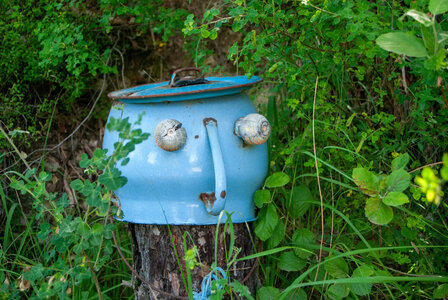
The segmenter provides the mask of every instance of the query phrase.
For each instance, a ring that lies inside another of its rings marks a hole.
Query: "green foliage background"
[[[291,297],[302,299],[320,294],[327,299],[357,298],[369,295],[375,298],[442,298],[448,295],[447,281],[448,207],[445,200],[448,158],[443,157],[444,167],[438,172],[442,157],[448,146],[448,106],[445,93],[447,81],[447,0],[388,1],[336,0],[314,1],[281,0],[265,1],[223,0],[202,5],[193,1],[187,6],[180,2],[107,0],[97,1],[10,1],[0,2],[0,125],[2,129],[0,163],[7,168],[14,160],[27,159],[25,153],[36,143],[45,144],[52,131],[53,114],[71,115],[96,92],[98,86],[120,73],[126,61],[116,47],[131,52],[136,40],[148,38],[152,41],[146,52],[156,53],[165,44],[179,39],[183,49],[171,48],[175,57],[181,50],[188,55],[187,61],[208,71],[262,76],[265,82],[251,92],[262,113],[266,114],[272,126],[272,135],[269,141],[271,172],[264,185],[254,196],[259,218],[253,229],[261,245],[259,275],[263,285],[253,297],[268,299]],[[0,256],[0,285],[5,299],[48,297],[94,299],[101,289],[106,298],[132,297],[131,291],[120,286],[121,278],[130,279],[123,263],[114,263],[111,236],[114,227],[107,222],[113,196],[111,191],[127,182],[113,165],[147,136],[126,122],[115,121],[108,129],[120,131],[129,148],[117,148],[112,157],[97,149],[89,159],[85,154],[81,163],[91,179],[73,181],[70,186],[88,207],[69,211],[66,193],[48,193],[45,185],[53,176],[47,172],[21,168],[20,164],[1,173],[2,203],[6,225],[0,230],[3,240]],[[239,293],[251,298],[236,282],[221,282],[228,293]],[[110,107],[102,100],[93,117],[103,119]],[[398,48],[399,41],[410,42],[407,48]],[[228,60],[218,59],[224,50]],[[422,168],[429,163],[435,168]],[[426,27],[427,19],[434,22]]]

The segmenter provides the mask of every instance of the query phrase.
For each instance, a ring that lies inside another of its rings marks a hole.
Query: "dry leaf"
[[[23,274],[19,277],[20,281],[19,287],[20,291],[27,291],[30,287],[30,281],[24,279],[24,278]]]

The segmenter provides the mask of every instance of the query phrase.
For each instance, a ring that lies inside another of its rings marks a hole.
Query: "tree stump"
[[[193,291],[199,292],[203,277],[209,274],[211,266],[215,259],[216,225],[181,226],[171,225],[151,225],[129,224],[132,240],[135,271],[147,281],[153,288],[149,287],[133,274],[133,285],[136,300],[159,299],[187,299],[187,292],[183,283],[179,267],[173,247],[173,241],[179,257],[183,272],[185,276],[184,248],[183,235],[187,231],[197,247],[201,265],[194,268],[191,272]],[[232,264],[227,274],[230,279],[241,282],[248,287],[252,295],[255,295],[255,288],[257,280],[255,269],[255,260],[246,260]],[[242,250],[237,257],[243,257],[255,253],[246,224],[233,224],[234,232],[234,246]],[[217,256],[217,266],[227,270],[225,249],[229,250],[230,235],[223,232],[224,224],[220,224],[219,229]],[[192,249],[194,245],[187,235],[187,249]],[[174,238],[170,238],[169,227]]]

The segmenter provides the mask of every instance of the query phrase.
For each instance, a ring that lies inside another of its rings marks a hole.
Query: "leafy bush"
[[[108,282],[103,282],[101,287],[97,274],[109,271],[114,251],[112,235],[116,228],[109,220],[110,216],[119,216],[118,206],[114,204],[113,191],[123,186],[127,180],[116,167],[117,161],[126,164],[128,154],[134,150],[136,145],[147,139],[150,134],[142,133],[141,129],[133,129],[127,119],[117,120],[112,118],[108,124],[108,131],[119,131],[119,141],[115,144],[113,153],[107,156],[107,150],[96,149],[90,159],[84,154],[80,165],[92,175],[98,176],[96,181],[75,179],[69,186],[78,193],[72,195],[53,193],[49,193],[46,188],[46,183],[52,180],[52,174],[43,171],[38,173],[36,169],[29,169],[25,175],[14,172],[6,173],[11,175],[10,187],[24,195],[29,195],[32,206],[30,213],[31,217],[24,215],[26,222],[25,234],[15,241],[7,242],[15,236],[9,236],[9,227],[5,231],[4,242],[0,263],[2,267],[0,278],[4,282],[17,282],[17,284],[3,284],[0,291],[10,299],[19,299],[19,290],[39,299],[50,297],[86,299],[92,292],[92,282],[96,293],[101,294]],[[86,199],[88,209],[83,212],[70,211],[69,206],[74,197],[81,200],[81,196]],[[31,252],[36,255],[30,260],[19,256],[23,246],[27,241],[33,244]],[[14,223],[14,204],[8,212],[8,226],[21,226]],[[7,197],[3,193],[2,199],[6,209]]]
[[[1,1],[0,32],[2,39],[0,55],[0,116],[7,129],[19,129],[31,135],[15,140],[20,147],[21,141],[26,145],[27,138],[36,139],[50,126],[52,112],[56,109],[61,113],[72,113],[76,107],[75,100],[79,101],[91,94],[98,80],[104,80],[106,75],[117,74],[118,60],[111,59],[111,56],[119,55],[119,51],[112,51],[120,39],[128,43],[120,32],[125,32],[136,36],[146,34],[150,29],[152,35],[166,42],[182,25],[180,19],[185,13],[182,9],[177,10],[165,8],[162,1],[141,1],[130,3],[124,0],[104,0],[97,2],[92,1],[60,0],[56,1],[44,0],[33,0],[17,1]]]

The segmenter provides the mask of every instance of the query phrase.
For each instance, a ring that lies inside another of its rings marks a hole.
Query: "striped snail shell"
[[[156,126],[154,134],[155,140],[157,145],[161,148],[166,151],[176,151],[182,148],[186,142],[187,136],[186,130],[182,127],[182,123],[176,120],[172,119],[167,119],[162,121]]]
[[[262,115],[253,113],[246,116],[238,119],[235,123],[234,127],[234,131],[235,135],[241,137],[246,144],[254,145],[258,145],[264,143],[269,137],[271,130],[270,124],[266,118]]]

